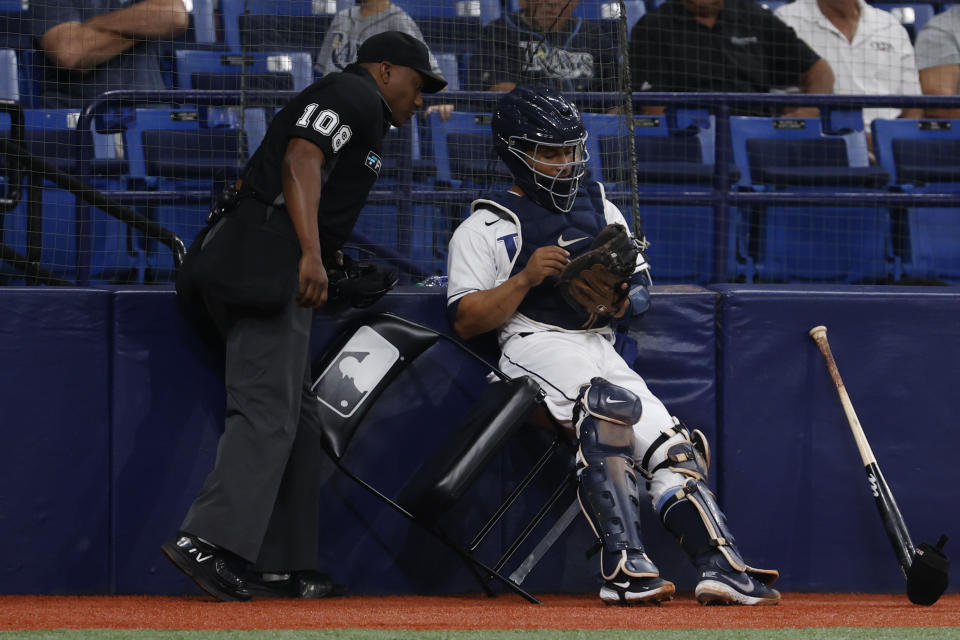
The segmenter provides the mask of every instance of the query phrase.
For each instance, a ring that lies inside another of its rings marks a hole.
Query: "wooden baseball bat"
[[[902,515],[895,501],[889,486],[883,476],[856,414],[841,377],[827,338],[827,327],[820,325],[811,329],[809,333],[818,346],[834,384],[863,462],[869,485],[889,540],[896,554],[900,566],[906,579],[914,558],[915,549]]]

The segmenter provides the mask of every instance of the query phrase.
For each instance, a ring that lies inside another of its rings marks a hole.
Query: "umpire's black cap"
[[[424,79],[423,93],[437,93],[447,86],[447,81],[434,73],[431,68],[429,52],[425,44],[413,36],[399,31],[386,31],[370,37],[363,42],[358,51],[357,63],[384,62],[409,67],[419,72]]]

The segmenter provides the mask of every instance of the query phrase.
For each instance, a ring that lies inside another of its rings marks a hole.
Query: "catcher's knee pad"
[[[715,497],[703,481],[688,477],[683,485],[663,498],[658,509],[663,524],[680,542],[682,548],[698,567],[717,563],[719,554],[732,571],[745,571],[764,584],[772,584],[779,575],[777,571],[757,569],[746,564],[738,548],[725,516],[717,504]]]
[[[710,464],[710,453],[709,444],[704,434],[698,429],[689,429],[675,417],[672,417],[673,422],[672,426],[662,431],[660,435],[648,448],[641,459],[640,470],[648,480],[657,472],[664,469],[698,480],[706,481]]]
[[[578,461],[578,495],[581,506],[602,545],[601,571],[605,579],[611,579],[621,571],[633,577],[652,577],[660,574],[644,552],[640,532],[638,479],[633,460],[635,444],[633,425],[640,417],[642,409],[640,399],[630,391],[596,377],[581,389],[574,414],[579,442]]]

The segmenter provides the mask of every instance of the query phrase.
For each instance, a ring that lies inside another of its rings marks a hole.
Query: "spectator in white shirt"
[[[920,82],[924,94],[933,95],[960,95],[960,6],[956,6],[933,17],[918,34],[916,44],[916,53]],[[960,118],[960,109],[928,108],[926,112],[927,117],[950,118]]]
[[[796,0],[777,9],[775,14],[787,24],[823,58],[827,60],[834,73],[834,93],[841,95],[916,95],[921,93],[914,53],[907,31],[892,14],[868,5],[862,0]],[[874,118],[921,117],[920,109],[874,108],[864,109],[864,120],[867,127]]]

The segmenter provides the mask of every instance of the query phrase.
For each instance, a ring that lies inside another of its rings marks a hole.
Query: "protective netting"
[[[278,109],[297,91],[352,62],[363,39],[390,28],[408,32],[427,42],[435,70],[448,80],[448,90],[431,97],[412,123],[391,131],[383,144],[384,167],[350,243],[398,265],[406,284],[445,274],[447,241],[478,193],[510,187],[511,177],[491,147],[490,113],[500,93],[518,84],[545,83],[569,95],[579,105],[587,127],[590,177],[605,183],[608,195],[647,236],[655,283],[959,281],[960,275],[960,123],[949,108],[926,113],[937,119],[895,119],[925,115],[919,106],[873,105],[865,112],[855,100],[818,110],[814,102],[786,100],[804,93],[866,95],[956,94],[960,65],[960,10],[937,4],[869,5],[851,1],[682,0],[374,0],[0,0],[0,129],[3,148],[0,206],[0,283],[171,283],[177,236],[187,247],[202,227],[214,193],[236,179]],[[756,94],[786,96],[780,103],[757,101]],[[694,95],[685,103],[660,92]],[[829,18],[819,6],[836,8]]]

